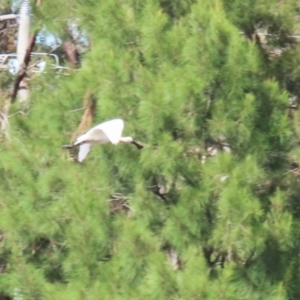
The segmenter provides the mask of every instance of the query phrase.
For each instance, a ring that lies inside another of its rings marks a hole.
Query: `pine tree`
[[[0,228],[0,291],[11,298],[36,299],[252,299],[298,299],[300,295],[298,284],[300,262],[298,257],[299,241],[299,150],[298,105],[300,73],[297,66],[300,59],[297,41],[299,8],[296,1],[207,1],[114,1],[54,1],[33,3],[33,29],[42,25],[66,42],[71,39],[67,23],[74,21],[82,42],[90,45],[83,50],[75,43],[80,59],[78,69],[70,68],[68,76],[59,75],[51,68],[41,75],[31,77],[31,106],[20,115],[17,102],[11,109],[10,139],[0,144],[0,205],[1,209]],[[69,153],[60,150],[61,145],[72,140],[90,126],[118,116],[125,120],[125,135],[132,135],[146,147],[140,151],[127,144],[95,146],[83,164],[74,163]]]

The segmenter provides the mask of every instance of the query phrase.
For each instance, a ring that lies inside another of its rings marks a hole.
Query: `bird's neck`
[[[129,143],[130,143],[134,140],[133,139],[132,137],[121,137],[120,140],[120,142]]]

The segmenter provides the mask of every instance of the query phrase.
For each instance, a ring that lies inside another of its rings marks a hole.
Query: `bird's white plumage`
[[[75,145],[77,145],[85,142],[96,143],[104,144],[105,143],[110,142],[115,145],[118,144],[121,138],[122,132],[124,127],[124,123],[123,120],[119,119],[115,119],[113,120],[107,121],[97,125],[84,134],[78,137],[75,143]]]
[[[107,136],[107,137],[112,144],[117,145],[119,142],[124,128],[124,124],[123,120],[119,119],[113,119],[115,120],[107,121],[95,127],[99,129]]]
[[[91,149],[92,148],[92,144],[90,143],[85,143],[81,145],[80,144],[78,156],[78,161],[81,162],[83,161]]]
[[[122,133],[124,128],[124,123],[122,119],[114,119],[109,121],[104,122],[92,128],[84,134],[78,137],[76,141],[73,145],[65,145],[61,148],[66,149],[70,149],[75,146],[79,146],[78,161],[81,162],[83,161],[91,149],[94,144],[100,144],[111,143],[116,145],[120,142],[127,143],[131,143],[135,145],[138,149],[142,149],[143,145],[140,144],[133,140],[133,138],[129,136],[122,137]]]

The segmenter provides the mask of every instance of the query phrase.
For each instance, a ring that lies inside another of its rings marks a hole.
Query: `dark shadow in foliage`
[[[172,132],[172,134],[174,141],[179,141],[177,140],[181,141],[183,138],[183,131],[180,129],[175,127]]]
[[[296,54],[299,52],[296,39],[292,37],[294,28],[285,24],[282,17],[276,15],[270,10],[263,12],[260,11],[258,4],[245,1],[243,2],[236,0],[224,2],[224,7],[227,12],[229,18],[245,35],[247,39],[255,43],[260,51],[265,67],[266,74],[271,78],[275,76],[281,87],[286,89],[293,95],[299,97],[299,72],[297,68],[300,56]],[[297,13],[295,10],[295,16]]]
[[[9,261],[9,257],[11,253],[2,246],[0,248],[0,275],[6,272],[7,272],[7,268]],[[0,285],[0,300],[12,300],[13,298],[6,294],[7,292],[8,291],[4,290],[3,289]],[[2,243],[4,240],[5,236],[1,231],[0,233],[0,242]]]
[[[168,259],[173,269],[174,270],[178,270],[182,269],[182,263],[177,252],[170,244],[166,243],[161,247],[162,251],[164,251],[165,252]]]
[[[282,147],[281,146],[277,146],[277,152],[275,147],[274,146],[274,151],[270,151],[270,152],[266,154],[267,162],[266,167],[267,171],[268,169],[276,174],[276,170],[279,174],[279,177],[282,171],[284,171],[289,170],[289,166],[290,164],[286,156],[286,154],[291,149],[282,149]],[[272,142],[275,146],[279,141],[275,137]]]
[[[300,284],[299,286],[300,278],[300,269],[299,264],[300,266],[299,251],[300,246],[298,243],[297,247],[294,247],[294,252],[289,255],[290,259],[289,279],[286,285],[287,295],[288,295],[288,299],[292,300],[296,300],[300,299]],[[299,235],[298,237],[298,242],[299,240]]]
[[[1,251],[0,254],[0,275],[6,272],[8,263],[8,252],[6,251]]]
[[[289,198],[289,205],[288,203],[290,213],[299,221],[300,219],[300,205],[299,198],[300,192],[298,187],[297,193],[298,191],[298,195],[294,194]]]
[[[212,271],[218,266],[220,266],[223,270],[224,266],[226,257],[226,253],[225,253],[222,251],[216,251],[213,247],[209,246],[206,246],[202,248],[205,259],[211,271]]]
[[[2,293],[0,293],[0,300],[13,300],[13,298],[9,296]]]
[[[169,202],[169,201],[166,197],[167,193],[165,193],[161,192],[162,189],[160,185],[154,185],[147,187],[147,188],[153,192],[153,194],[157,196],[157,198],[166,204],[170,203]]]
[[[290,94],[295,97],[290,100],[292,100],[293,108],[295,109],[299,107],[300,101],[299,96],[300,98],[300,87],[299,83],[300,79],[300,70],[298,66],[300,65],[300,52],[299,54],[300,45],[298,44],[285,51],[279,56],[274,59],[271,64],[270,73],[273,74],[280,83],[281,87],[282,87],[288,90]]]
[[[193,0],[175,0],[171,1],[165,0],[159,0],[160,4],[166,14],[172,19],[181,18],[185,15],[190,12],[191,6],[197,1]]]
[[[269,279],[274,282],[279,282],[283,280],[286,272],[291,262],[291,258],[287,251],[281,251],[278,241],[271,237],[270,236],[266,243],[266,247],[264,251],[261,255],[260,260],[265,269],[266,274]]]
[[[264,271],[266,277],[273,284],[279,283],[284,281],[288,292],[293,296],[288,299],[299,299],[300,292],[299,285],[299,255],[299,247],[294,247],[291,249],[285,251],[281,250],[278,241],[271,236],[265,242],[266,246],[264,251],[260,254],[255,254],[254,250],[244,264],[238,265],[237,266],[239,280],[244,279],[248,285],[256,289],[260,287],[260,282],[256,279],[250,276],[249,277],[249,272],[252,267],[257,269],[257,264],[259,263],[262,272]],[[297,285],[297,289],[293,288]],[[288,272],[290,274],[286,276]]]
[[[270,196],[274,195],[278,187],[279,182],[275,180],[268,179],[268,180],[263,182],[257,186],[255,188],[253,192],[260,200],[260,202],[262,209],[266,212],[268,212],[270,209],[270,204],[271,204],[270,200]]]
[[[294,163],[290,172],[289,177],[290,175],[289,180],[294,181],[290,184],[292,188],[287,191],[287,196],[286,207],[287,209],[295,219],[299,221],[300,219],[300,200],[299,202],[300,196],[300,166],[296,163]]]
[[[288,115],[290,119],[290,120],[294,120],[295,119],[295,115],[299,107],[299,100],[300,100],[298,96],[293,96],[289,97],[289,102],[290,100],[289,106],[287,110]],[[299,96],[299,92],[298,90],[298,94]],[[293,92],[292,93],[293,95]]]
[[[33,264],[37,266],[43,270],[46,279],[51,283],[55,282],[66,283],[63,275],[63,271],[61,263],[63,261],[62,256],[66,255],[67,251],[63,244],[57,242],[46,237],[40,237],[35,239],[35,241],[24,251],[27,252],[28,258],[28,262]]]
[[[178,193],[177,193],[175,188],[176,180],[176,176],[174,176],[173,180],[170,185],[171,186],[167,186],[167,182],[166,181],[162,176],[151,173],[147,175],[144,177],[148,178],[148,183],[146,187],[148,191],[149,190],[161,201],[167,205],[173,205],[177,203],[178,201]]]
[[[252,40],[256,42],[256,36],[255,38],[257,28],[262,28],[266,29],[268,34],[275,35],[277,36],[273,40],[271,35],[272,42],[277,45],[281,46],[287,43],[292,32],[293,28],[287,28],[283,22],[283,18],[279,16],[281,15],[274,14],[272,10],[261,11],[260,6],[250,1],[246,1],[242,2],[238,0],[233,0],[231,1],[224,1],[224,7],[228,17],[230,21],[234,24],[240,29]]]
[[[9,262],[9,257],[11,253],[10,250],[5,249],[5,234],[2,232],[0,232],[0,241],[1,245],[0,248],[0,276],[7,271],[7,267]],[[0,290],[1,292],[1,288],[0,286]]]
[[[278,135],[270,134],[270,130],[274,121],[273,115],[279,113],[279,111],[285,112],[287,109],[287,104],[283,103],[274,106],[274,100],[270,94],[268,90],[259,90],[255,91],[257,99],[263,99],[263,101],[256,102],[260,105],[257,108],[257,117],[254,124],[255,131],[264,136],[267,137],[266,141],[267,148],[269,149],[266,153],[265,165],[264,166],[266,169],[276,173],[276,171],[281,171],[288,168],[289,161],[287,161],[286,154],[291,150],[294,145],[294,140],[290,139],[283,143]]]

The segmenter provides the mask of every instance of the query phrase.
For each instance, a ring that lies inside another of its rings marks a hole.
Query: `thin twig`
[[[86,107],[82,107],[84,108],[75,109],[70,111],[70,112],[74,112],[79,111],[86,109]]]
[[[26,113],[22,111],[18,111],[14,113],[11,115],[7,117],[10,118],[17,114],[27,115],[26,114]]]
[[[49,55],[53,52],[62,45],[57,45],[57,46],[51,49],[47,54],[48,55]]]

